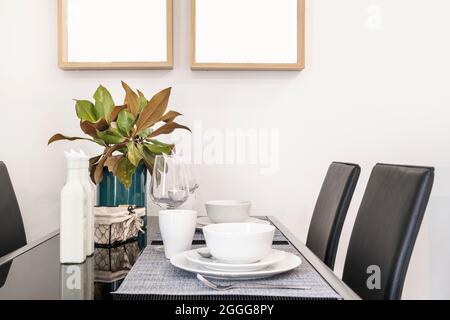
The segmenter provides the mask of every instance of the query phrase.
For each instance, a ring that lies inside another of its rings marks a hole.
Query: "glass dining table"
[[[158,226],[158,218],[153,216],[147,216],[147,231],[139,238],[112,247],[96,246],[94,255],[87,258],[83,264],[59,264],[59,231],[53,231],[46,236],[0,258],[0,300],[16,299],[63,300],[107,300],[124,298],[129,300],[132,295],[121,295],[115,294],[143,252],[149,248],[161,250],[162,243]],[[274,238],[274,246],[291,246],[307,263],[310,268],[309,272],[320,278],[333,292],[338,299],[350,300],[359,299],[357,295],[281,223],[275,217],[259,217],[267,220],[276,227],[276,234]],[[201,230],[197,230],[192,244],[198,246],[205,244]],[[146,297],[153,299],[162,299],[158,294]],[[178,292],[183,295],[181,287]],[[167,268],[173,267],[168,264]]]

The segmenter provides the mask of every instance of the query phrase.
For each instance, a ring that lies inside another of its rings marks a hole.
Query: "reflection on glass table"
[[[12,259],[5,257],[0,258],[0,300],[9,299],[44,299],[83,300],[108,300],[113,298],[111,292],[116,291],[141,253],[145,244],[138,240],[134,240],[111,247],[96,247],[94,255],[87,258],[83,264],[59,264],[59,235],[55,235],[36,246],[18,254]],[[143,237],[148,236],[144,233]]]
[[[84,264],[61,264],[60,275],[60,295],[62,300],[91,300],[94,296],[94,272],[93,257],[88,257]]]
[[[82,264],[61,264],[61,288],[60,286],[61,299],[66,300],[90,300],[95,298],[99,300],[111,298],[109,293],[116,290],[124,279],[142,251],[137,240],[135,240],[109,247],[96,247],[94,255],[90,257]]]

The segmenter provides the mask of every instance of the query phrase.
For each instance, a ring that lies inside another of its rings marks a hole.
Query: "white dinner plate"
[[[201,217],[197,218],[197,228],[202,228],[202,227],[207,225],[214,224],[207,216],[203,216],[205,217]],[[256,218],[252,217],[250,217],[243,223],[255,223],[270,224],[270,222],[269,221]]]
[[[219,271],[208,269],[201,265],[190,261],[186,257],[186,251],[173,256],[170,260],[172,265],[183,270],[197,274],[200,274],[209,278],[227,280],[231,279],[236,280],[247,280],[267,278],[272,276],[290,271],[298,267],[302,262],[299,256],[286,252],[285,254],[285,258],[279,262],[269,266],[263,270],[251,271]]]
[[[272,249],[266,257],[259,261],[254,263],[246,264],[231,264],[222,262],[218,260],[213,257],[209,258],[205,258],[200,255],[197,251],[205,248],[200,248],[188,251],[187,251],[185,255],[186,259],[191,262],[196,263],[208,269],[218,271],[234,271],[239,272],[254,271],[261,270],[281,261],[285,258],[286,252],[278,250]]]

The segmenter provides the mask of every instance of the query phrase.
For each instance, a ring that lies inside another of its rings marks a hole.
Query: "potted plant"
[[[174,145],[161,142],[155,138],[160,135],[170,133],[177,129],[191,130],[187,127],[179,124],[174,121],[181,114],[176,111],[166,111],[171,91],[171,88],[164,89],[148,100],[140,90],[134,91],[122,80],[122,85],[125,91],[124,105],[116,105],[107,89],[100,85],[93,96],[94,102],[86,100],[75,100],[76,113],[80,121],[81,130],[89,137],[71,137],[58,133],[49,138],[48,144],[61,140],[88,140],[103,147],[103,152],[99,155],[91,158],[89,167],[91,180],[98,186],[98,205],[103,206],[133,205],[146,207],[146,171],[152,172],[155,156],[161,154],[171,154],[174,150]]]

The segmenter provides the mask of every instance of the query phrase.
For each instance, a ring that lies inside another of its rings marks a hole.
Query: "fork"
[[[233,289],[243,288],[258,289],[266,289],[270,288],[275,289],[289,289],[306,290],[310,290],[312,287],[293,285],[281,285],[273,284],[253,283],[250,285],[240,285],[235,283],[228,285],[223,285],[217,284],[207,279],[201,275],[197,273],[197,279],[201,281],[206,286],[217,291],[225,291]]]

